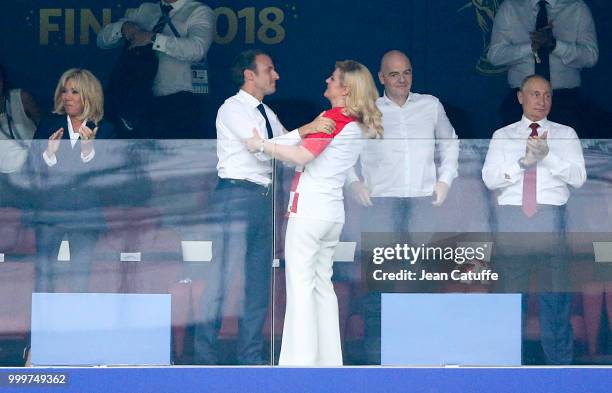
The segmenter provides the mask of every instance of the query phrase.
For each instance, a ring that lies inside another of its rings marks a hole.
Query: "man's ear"
[[[379,81],[384,87],[384,75],[382,71],[379,71],[378,74]]]
[[[520,89],[517,93],[517,97],[519,104],[523,105],[523,94],[521,90]]]
[[[245,81],[249,81],[253,80],[255,76],[255,72],[254,71],[249,69],[245,69],[243,74],[244,78]]]

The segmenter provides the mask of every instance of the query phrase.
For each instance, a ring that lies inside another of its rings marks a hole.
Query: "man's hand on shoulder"
[[[311,122],[299,128],[299,133],[302,138],[310,134],[319,133],[324,133],[330,135],[335,131],[336,127],[335,122],[331,119],[324,117],[324,111],[320,115]]]

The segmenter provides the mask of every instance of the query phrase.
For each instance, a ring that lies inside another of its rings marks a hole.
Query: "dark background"
[[[229,96],[235,93],[236,87],[230,82],[228,68],[236,54],[246,48],[256,47],[271,52],[281,77],[276,94],[268,99],[270,104],[278,110],[287,128],[295,126],[326,107],[328,102],[322,97],[325,78],[333,71],[334,61],[349,58],[363,62],[374,74],[378,69],[380,56],[389,49],[401,49],[411,57],[414,69],[413,91],[432,94],[442,99],[459,136],[465,138],[487,138],[501,125],[497,111],[508,89],[505,72],[479,61],[492,28],[491,16],[502,1],[496,0],[395,0],[373,1],[358,0],[270,1],[245,0],[230,1],[211,0],[206,2],[211,8],[228,7],[237,22],[236,36],[227,44],[214,43],[209,53],[211,88],[211,105],[214,111]],[[13,85],[29,90],[46,110],[51,107],[54,88],[61,73],[71,67],[89,68],[105,82],[119,52],[101,50],[96,47],[94,29],[89,29],[89,39],[81,43],[81,11],[89,9],[98,21],[102,21],[104,11],[114,21],[121,17],[127,7],[137,7],[141,0],[28,0],[18,1],[0,0],[0,61],[6,66]],[[612,99],[609,93],[612,84],[611,27],[612,3],[608,0],[587,0],[595,20],[598,35],[600,55],[598,65],[583,71],[582,95],[608,112],[612,112]],[[280,24],[286,33],[279,43],[265,43],[258,39],[257,31],[262,25],[257,14],[269,6],[282,10],[285,19]],[[61,14],[47,19],[60,30],[49,32],[49,44],[41,44],[41,12],[50,8]],[[254,43],[246,43],[248,18],[236,16],[244,8],[255,10]],[[74,44],[66,43],[65,33],[71,30],[67,9],[74,9]],[[228,18],[222,15],[218,20],[217,32],[221,36],[227,36]],[[477,11],[476,5],[484,7]]]

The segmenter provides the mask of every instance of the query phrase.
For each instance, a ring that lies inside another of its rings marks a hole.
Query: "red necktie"
[[[537,163],[524,171],[522,210],[527,217],[532,217],[537,211]],[[536,123],[532,123],[529,127],[532,129],[530,137],[538,136],[537,130],[540,126]]]

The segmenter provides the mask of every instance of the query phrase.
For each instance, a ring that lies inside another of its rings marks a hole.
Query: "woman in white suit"
[[[286,146],[262,139],[256,134],[245,142],[251,152],[259,151],[297,166],[291,189],[288,224],[285,245],[287,304],[279,364],[295,366],[342,366],[342,360],[337,299],[332,284],[332,257],[339,240],[344,222],[343,188],[348,170],[355,165],[366,137],[382,137],[381,114],[375,104],[378,94],[371,74],[365,66],[352,60],[337,62],[333,74],[326,80],[327,86],[324,95],[330,102],[332,108],[323,115],[335,121],[336,129],[331,135],[323,133],[311,134],[297,146]]]

